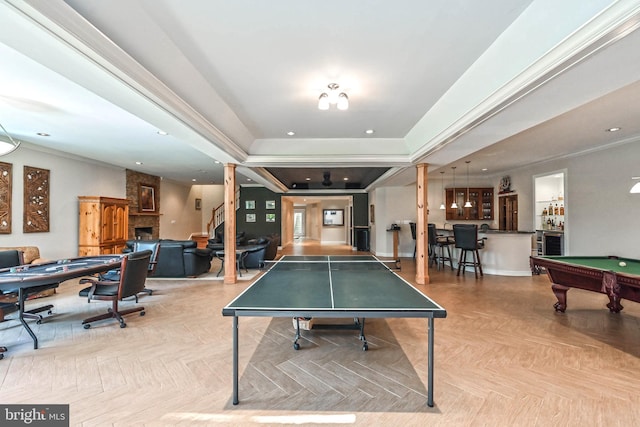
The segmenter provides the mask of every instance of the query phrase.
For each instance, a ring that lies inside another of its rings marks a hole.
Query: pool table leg
[[[566,295],[569,287],[553,283],[552,286],[552,290],[558,301],[554,305],[556,312],[565,312],[567,306],[566,301]]]
[[[621,305],[620,300],[616,295],[608,295],[610,301],[607,305],[607,306],[612,313],[619,313],[624,307]]]

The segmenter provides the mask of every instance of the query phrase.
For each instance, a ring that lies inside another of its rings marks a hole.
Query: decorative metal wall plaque
[[[49,232],[49,181],[50,171],[46,169],[24,166],[24,206],[23,233],[38,232]]]
[[[0,234],[11,234],[12,202],[12,164],[8,163],[0,162]]]

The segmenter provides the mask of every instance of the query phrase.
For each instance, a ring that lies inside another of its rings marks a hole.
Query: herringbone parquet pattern
[[[42,348],[33,351],[31,340],[16,320],[0,323],[0,344],[10,347],[0,365],[0,402],[5,403],[70,403],[72,426],[316,425],[481,426],[565,426],[638,425],[640,411],[640,304],[627,302],[621,315],[610,314],[604,305],[607,297],[588,292],[569,290],[567,313],[557,315],[552,307],[555,300],[546,276],[508,278],[488,276],[480,279],[432,269],[430,285],[416,286],[448,309],[448,318],[435,321],[435,408],[426,407],[426,319],[368,319],[366,331],[370,350],[364,353],[355,331],[305,331],[299,352],[292,349],[293,329],[290,319],[240,318],[240,406],[231,405],[231,319],[222,317],[221,308],[248,285],[248,281],[233,285],[204,280],[148,281],[155,294],[141,297],[147,316],[130,315],[125,329],[108,320],[84,331],[80,320],[107,308],[107,303],[87,303],[76,295],[81,286],[74,282],[63,284],[53,299],[55,315],[35,328]],[[335,252],[346,248],[314,247],[285,247],[285,251]],[[407,258],[401,275],[412,282],[416,270]]]

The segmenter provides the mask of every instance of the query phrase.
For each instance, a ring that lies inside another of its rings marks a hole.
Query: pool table
[[[611,256],[530,256],[530,263],[533,274],[539,274],[543,267],[546,271],[548,276],[552,283],[552,289],[558,301],[554,305],[555,311],[564,312],[567,306],[566,299],[567,291],[571,288],[577,288],[606,294],[609,298],[607,306],[611,312],[618,313],[624,308],[619,301],[626,299],[631,301],[640,302],[640,260]]]

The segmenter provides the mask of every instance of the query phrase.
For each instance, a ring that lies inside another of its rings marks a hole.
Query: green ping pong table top
[[[261,316],[284,317],[292,316],[313,317],[446,317],[446,310],[410,284],[374,256],[351,255],[333,256],[286,256],[274,263],[266,273],[223,309],[223,315],[232,316]]]

